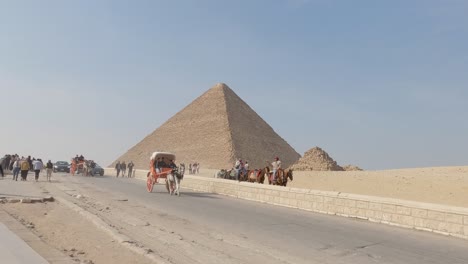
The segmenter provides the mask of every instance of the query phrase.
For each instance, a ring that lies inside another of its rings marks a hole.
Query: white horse
[[[180,186],[180,182],[183,178],[185,171],[185,165],[181,163],[180,168],[175,168],[171,173],[167,175],[166,182],[166,187],[169,193],[172,195],[174,194],[180,196],[180,189],[179,191]]]

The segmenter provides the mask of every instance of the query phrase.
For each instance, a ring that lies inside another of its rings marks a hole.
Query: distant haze
[[[13,153],[55,160],[68,160],[77,153],[106,166],[219,81],[226,83],[284,139],[300,154],[315,146],[321,146],[339,165],[354,164],[366,169],[462,165],[468,164],[468,73],[468,1],[324,1],[320,0],[186,1],[97,1],[19,0],[0,2],[0,108],[2,112],[0,135],[0,154]]]

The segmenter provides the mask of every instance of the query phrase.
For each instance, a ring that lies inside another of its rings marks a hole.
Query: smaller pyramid
[[[303,157],[296,163],[291,167],[293,170],[300,171],[344,171],[344,169],[337,164],[337,162],[332,159],[324,150],[319,147],[315,147],[305,152]]]
[[[343,169],[346,171],[362,171],[364,170],[359,167],[354,165],[346,165],[342,167],[344,168]]]

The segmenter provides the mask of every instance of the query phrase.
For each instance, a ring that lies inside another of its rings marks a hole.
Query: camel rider
[[[234,171],[235,169],[236,174],[235,174],[237,179],[239,178],[240,170],[242,166],[242,160],[240,159],[238,160],[237,160],[234,166]]]
[[[235,171],[236,170],[239,170],[240,168],[240,166],[242,161],[240,159],[238,160],[237,160],[234,166]]]
[[[272,167],[272,181],[275,182],[276,182],[276,173],[280,168],[281,170],[281,160],[280,162],[279,157],[276,157],[274,162],[271,163]]]
[[[247,174],[247,173],[249,169],[249,165],[247,160],[244,164],[242,164],[241,170],[243,171],[244,175]]]

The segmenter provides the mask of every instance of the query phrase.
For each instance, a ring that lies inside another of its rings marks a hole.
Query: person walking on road
[[[120,173],[121,167],[120,161],[119,160],[115,166],[115,168],[117,172],[116,177],[119,177]]]
[[[17,181],[19,173],[20,173],[20,161],[18,157],[13,164],[13,180]]]
[[[120,166],[122,174],[122,177],[125,177],[126,169],[127,169],[125,161],[123,161]]]
[[[43,164],[41,159],[38,159],[33,162],[33,167],[35,174],[35,180],[37,183],[39,176],[39,175],[41,171],[43,168]]]
[[[26,181],[27,180],[27,176],[30,169],[30,167],[28,159],[24,160],[22,160],[20,165],[21,173],[21,179],[22,181]]]
[[[49,181],[51,181],[51,177],[53,169],[53,162],[52,164],[51,160],[49,160],[46,165],[46,167],[47,181],[51,182]]]
[[[128,176],[130,179],[133,175],[133,172],[134,164],[131,160],[129,164],[128,162],[127,168],[128,166]]]

